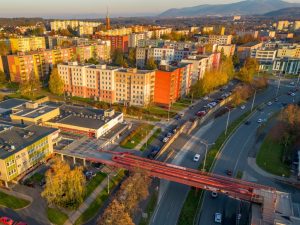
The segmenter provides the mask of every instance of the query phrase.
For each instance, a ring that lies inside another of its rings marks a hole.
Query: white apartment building
[[[148,60],[148,59],[152,58],[156,61],[159,62],[163,60],[167,63],[174,61],[175,55],[175,49],[169,48],[154,48],[148,47],[150,48],[137,48],[136,55],[136,57],[137,65],[141,67],[145,66]]]
[[[133,33],[129,35],[128,47],[136,47],[138,46],[138,42],[141,40],[143,40],[147,38],[146,35],[146,33],[142,32],[144,33]]]
[[[251,52],[251,58],[255,58],[261,64],[272,64],[275,58],[276,58],[277,50],[267,49],[253,49]]]
[[[76,29],[80,26],[84,26],[97,27],[103,23],[99,22],[93,22],[87,21],[69,20],[58,20],[50,22],[51,30],[57,31],[59,30],[68,29],[66,28],[71,27],[72,29]]]

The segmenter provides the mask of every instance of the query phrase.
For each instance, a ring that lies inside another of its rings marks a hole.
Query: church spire
[[[107,6],[106,20],[106,30],[110,30],[111,29],[110,24],[110,20],[108,7]]]

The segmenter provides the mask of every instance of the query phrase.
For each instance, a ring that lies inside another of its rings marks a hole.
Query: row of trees
[[[50,168],[46,173],[46,183],[45,188],[41,195],[46,199],[49,205],[54,205],[66,208],[70,208],[72,209],[76,208],[83,202],[85,194],[85,185],[86,181],[85,177],[83,173],[83,167],[76,167],[73,169],[70,168],[69,164],[60,160],[61,159],[55,159]]]
[[[125,180],[122,184],[118,192],[113,200],[105,210],[101,217],[99,219],[97,223],[99,225],[134,225],[132,218],[134,214],[138,208],[140,201],[144,200],[148,197],[149,193],[148,189],[151,182],[151,178],[145,174],[141,172],[136,172]]]

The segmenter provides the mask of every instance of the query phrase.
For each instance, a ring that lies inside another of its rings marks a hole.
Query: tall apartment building
[[[51,30],[57,31],[59,30],[68,29],[66,28],[71,27],[73,29],[78,29],[78,27],[83,26],[93,27],[97,27],[101,25],[103,23],[99,22],[84,21],[72,20],[58,20],[50,22]]]
[[[122,103],[131,105],[142,106],[147,105],[153,101],[154,93],[154,87],[155,71],[149,71],[133,69],[126,69],[114,67],[110,67],[105,65],[79,65],[76,63],[69,63],[67,64],[58,64],[58,70],[59,74],[63,80],[65,85],[65,90],[69,95],[87,98],[91,98],[110,103]]]
[[[154,99],[155,71],[143,70],[138,70],[135,68],[130,68],[128,69],[119,69],[116,73],[115,79],[116,89],[116,101],[121,103],[138,106],[144,106],[150,104]]]
[[[98,36],[103,40],[109,40],[111,43],[111,50],[112,52],[117,49],[121,49],[124,52],[128,52],[129,36],[127,35],[117,36],[111,35],[107,35],[105,36]]]
[[[46,44],[45,37],[20,37],[16,38],[11,38],[9,39],[11,52],[14,54],[14,53],[21,52],[36,51],[34,50],[46,49]]]
[[[4,65],[4,71],[10,76],[10,80],[14,82],[21,82],[28,79],[33,75],[37,78],[42,80],[46,78],[49,74],[53,66],[61,62],[65,62],[77,60],[80,62],[83,62],[95,56],[98,60],[106,62],[110,60],[110,42],[103,42],[102,44],[85,46],[80,46],[68,48],[61,48],[25,53],[21,53],[14,55],[9,55],[4,58],[6,62]]]
[[[141,48],[150,47],[148,46],[155,47],[163,47],[165,43],[165,41],[161,39],[140,39],[142,40],[138,40],[137,47]]]
[[[277,28],[277,30],[282,30],[287,29],[290,23],[289,21],[278,21]]]
[[[106,31],[102,31],[96,32],[96,35],[101,36],[119,36],[128,35],[132,33],[132,28],[128,28],[124,27],[123,28],[111,29]]]
[[[175,53],[175,49],[171,48],[155,48],[150,47],[146,48],[137,48],[136,51],[136,61],[138,66],[140,67],[144,67],[149,59],[152,58],[156,61],[159,62],[163,60],[167,63],[174,61]]]
[[[49,156],[53,154],[53,141],[58,135],[58,129],[42,127],[34,125],[26,127],[27,128],[12,127],[5,125],[1,125],[0,128],[1,132],[0,133],[0,182],[1,182],[8,186],[8,182],[16,181],[21,177],[26,174],[27,171],[39,163],[45,161]]]
[[[213,52],[215,52],[216,51],[221,53],[222,51],[223,53],[226,57],[230,57],[234,55],[236,47],[236,45],[232,44],[228,45],[215,45],[214,48],[215,48]]]
[[[209,35],[209,39],[208,40],[209,44],[213,44],[226,45],[230,45],[232,42],[232,35]]]
[[[128,46],[131,47],[136,47],[138,46],[138,42],[141,40],[143,40],[147,38],[146,35],[146,33],[142,32],[144,33],[133,33],[129,35],[129,41]]]
[[[149,30],[153,32],[153,37],[155,37],[157,39],[161,37],[162,35],[166,35],[171,33],[172,32],[172,28],[162,27],[153,27]]]
[[[189,90],[191,82],[191,72],[192,64],[179,64],[178,66],[162,65],[160,67],[156,72],[155,77],[154,103],[165,106],[171,106],[171,104],[175,102],[182,97],[189,93]]]

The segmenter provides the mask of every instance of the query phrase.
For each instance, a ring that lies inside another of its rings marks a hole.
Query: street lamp
[[[108,174],[107,188],[108,195],[110,193],[109,186],[109,182],[110,184],[109,180],[109,176],[111,175]]]
[[[207,141],[203,140],[200,140],[200,143],[204,145],[205,145],[205,156],[203,165],[202,172],[205,172],[206,160],[207,158],[208,146],[213,145],[216,143],[212,143],[208,144]]]
[[[257,90],[255,88],[255,91],[252,103],[251,108],[251,113],[253,110],[256,97]]]
[[[229,124],[230,115],[231,111],[229,107],[229,111],[226,124],[225,135],[226,137],[227,133]]]

